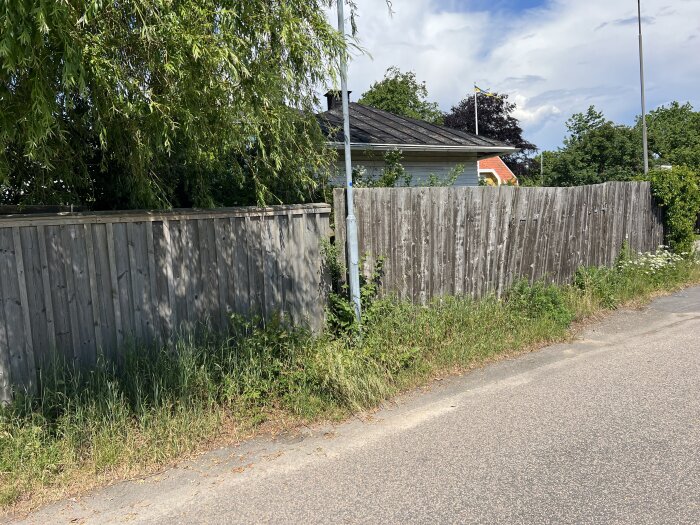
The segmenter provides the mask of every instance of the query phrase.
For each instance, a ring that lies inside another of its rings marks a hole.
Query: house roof
[[[351,148],[362,150],[388,150],[397,148],[406,151],[439,151],[460,153],[465,152],[487,153],[491,155],[512,153],[518,149],[502,142],[419,120],[396,115],[392,113],[357,103],[349,103],[350,123],[350,136]],[[338,148],[343,148],[343,117],[341,108],[335,108],[317,115],[320,126],[329,139],[330,144]]]
[[[479,172],[486,170],[493,170],[498,176],[501,182],[507,182],[511,181],[517,184],[517,178],[510,169],[499,156],[495,156],[490,158],[479,160],[478,165]]]

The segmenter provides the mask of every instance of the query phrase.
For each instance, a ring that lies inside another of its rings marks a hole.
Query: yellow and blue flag
[[[492,93],[488,90],[485,90],[479,87],[475,84],[474,87],[475,92],[478,93],[491,97],[498,97],[498,95],[494,93]]]

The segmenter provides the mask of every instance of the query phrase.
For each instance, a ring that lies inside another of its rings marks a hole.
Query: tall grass
[[[543,283],[517,282],[504,298],[487,297],[478,301],[463,297],[444,297],[423,308],[389,298],[367,302],[367,319],[360,339],[349,329],[314,336],[305,330],[287,328],[278,318],[263,324],[234,317],[229,336],[181,339],[173,349],[130,350],[119,367],[100,359],[95,370],[83,374],[59,361],[45,368],[36,396],[16,396],[14,403],[0,410],[0,504],[5,507],[21,503],[35,502],[105,480],[142,472],[200,448],[232,427],[250,428],[278,413],[294,419],[338,418],[376,404],[441,372],[470,366],[503,353],[566,338],[572,322],[631,301],[643,301],[657,293],[700,280],[700,269],[696,261],[662,252],[621,259],[613,269],[585,268],[578,271],[572,285],[562,287]]]

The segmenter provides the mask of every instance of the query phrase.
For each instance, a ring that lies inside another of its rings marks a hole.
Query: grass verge
[[[246,431],[273,417],[307,421],[342,418],[355,411],[373,407],[387,399],[449,370],[468,368],[502,354],[568,338],[571,324],[631,302],[645,302],[655,295],[700,282],[700,266],[696,260],[660,252],[621,259],[614,268],[582,268],[568,287],[518,281],[504,298],[487,297],[481,300],[459,297],[445,297],[424,308],[389,298],[368,301],[362,337],[358,338],[352,331],[314,336],[302,330],[289,330],[277,319],[264,326],[234,318],[230,337],[180,341],[174,350],[129,352],[118,367],[102,361],[95,371],[81,374],[65,366],[54,366],[42,378],[40,392],[34,397],[16,396],[14,404],[0,409],[0,504],[5,511],[30,508],[45,501],[113,480],[143,473],[203,448],[232,430]]]

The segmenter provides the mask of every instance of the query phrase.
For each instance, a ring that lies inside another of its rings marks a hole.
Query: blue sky
[[[419,79],[426,81],[431,96],[445,111],[469,93],[473,83],[507,93],[518,106],[517,115],[529,140],[548,150],[560,145],[565,133],[565,121],[573,113],[583,111],[592,103],[614,121],[631,123],[640,110],[636,0],[393,0],[393,15],[382,0],[358,0],[359,43],[367,52],[355,56],[350,65],[349,80],[354,100],[392,65],[415,71]],[[652,109],[673,100],[688,101],[700,108],[700,0],[642,0],[648,108]]]

